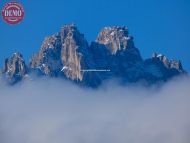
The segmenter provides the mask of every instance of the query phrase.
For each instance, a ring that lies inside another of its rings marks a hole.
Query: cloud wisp
[[[171,81],[159,88],[153,87],[149,88],[140,86],[130,86],[126,87],[111,83],[97,90],[87,89],[83,89],[64,81],[50,79],[42,80],[38,80],[31,82],[25,82],[13,87],[1,86],[0,89],[0,142],[3,143],[85,143],[151,143],[190,143],[190,116],[189,112],[190,108],[190,79],[182,77]]]

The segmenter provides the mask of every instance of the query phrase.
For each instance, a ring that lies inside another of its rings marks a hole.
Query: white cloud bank
[[[27,82],[12,87],[0,86],[0,143],[190,143],[190,79],[184,78],[176,79],[166,84],[160,88],[145,88],[140,86],[136,87],[122,87],[114,84],[110,84],[97,90],[83,89],[64,81],[52,80],[39,80],[31,83]]]

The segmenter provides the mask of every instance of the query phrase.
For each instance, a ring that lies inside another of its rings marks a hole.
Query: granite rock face
[[[61,51],[61,40],[59,35],[57,34],[54,35],[46,38],[45,38],[40,49],[38,53],[33,55],[30,61],[30,68],[32,69],[36,69],[40,70],[43,74],[47,75],[56,76],[61,67],[60,53]]]
[[[99,33],[96,40],[90,43],[89,45],[83,34],[82,35],[74,24],[69,24],[64,26],[63,26],[59,32],[45,38],[38,52],[31,57],[28,68],[26,65],[21,54],[19,53],[15,53],[9,58],[5,60],[4,68],[1,73],[7,77],[11,83],[15,83],[21,80],[29,73],[34,72],[41,76],[42,75],[46,76],[55,77],[65,78],[74,82],[80,85],[95,87],[99,86],[103,82],[110,79],[117,78],[126,83],[137,82],[142,80],[150,83],[154,83],[158,81],[166,81],[177,75],[186,74],[185,70],[184,70],[180,61],[167,59],[167,57],[161,54],[154,53],[150,59],[143,60],[139,51],[135,46],[133,37],[129,35],[128,29],[124,27],[115,26],[103,28]]]
[[[28,71],[28,69],[26,65],[22,55],[21,54],[17,52],[18,53],[14,53],[10,58],[6,58],[4,63],[4,67],[2,71],[2,74],[6,76],[5,77],[11,85],[12,84],[13,84],[23,79],[27,73]]]
[[[115,54],[117,51],[124,50],[127,48],[129,48],[134,47],[133,42],[133,38],[128,35],[128,29],[126,27],[122,27],[115,26],[111,27],[107,27],[103,28],[101,32],[99,33],[96,41],[101,44],[105,45],[110,51],[113,54]]]
[[[72,24],[73,25],[65,25],[61,30],[61,31],[56,34],[53,35],[46,38],[45,39],[38,53],[33,56],[30,62],[30,65],[31,69],[39,69],[43,74],[53,76],[57,76],[63,74],[68,78],[72,80],[77,80],[82,81],[83,79],[83,75],[82,68],[84,68],[88,65],[86,65],[85,56],[87,53],[88,44],[84,37],[84,35],[79,32],[76,26]]]

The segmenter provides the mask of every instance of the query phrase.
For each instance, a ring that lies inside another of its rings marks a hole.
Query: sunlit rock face
[[[84,35],[80,33],[75,25],[71,24],[72,25],[65,25],[61,30],[59,33],[53,35],[46,38],[45,39],[38,53],[33,56],[30,63],[30,67],[33,69],[37,68],[41,70],[41,72],[45,74],[45,75],[56,76],[63,74],[68,78],[72,80],[80,80],[80,82],[83,78],[83,74],[82,69],[86,67],[86,63],[84,58],[87,53],[87,50],[88,44],[84,37]]]
[[[133,41],[133,37],[129,35],[128,29],[125,27],[114,26],[112,27],[106,27],[102,29],[98,35],[97,39],[95,40],[99,43],[104,45],[109,49],[112,54],[116,54],[119,51],[123,51],[127,49],[128,48],[135,48],[134,45]]]
[[[40,49],[38,53],[33,55],[30,62],[30,68],[32,69],[36,69],[40,70],[43,74],[47,75],[56,76],[58,73],[60,69],[62,64],[61,63],[60,57],[61,49],[61,38],[59,33],[56,34],[45,38],[45,39],[42,44]]]
[[[63,27],[61,31],[61,37],[63,38],[61,54],[61,59],[62,63],[64,66],[63,72],[65,73],[66,77],[67,77],[73,80],[78,80],[82,81],[83,79],[83,74],[82,69],[85,69],[87,66],[87,61],[85,61],[88,53],[87,51],[88,49],[88,44],[83,34],[82,34],[77,30],[76,26],[72,25],[68,25],[68,26]]]

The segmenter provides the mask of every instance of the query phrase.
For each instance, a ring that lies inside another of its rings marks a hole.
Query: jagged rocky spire
[[[83,34],[80,33],[77,28],[74,24],[69,24],[71,25],[66,25],[61,28],[61,31],[56,34],[53,35],[46,38],[45,39],[38,53],[33,56],[30,62],[30,67],[33,69],[37,68],[41,70],[41,72],[45,74],[46,75],[57,76],[62,73],[68,78],[72,80],[82,80],[83,78],[83,72],[81,72],[81,69],[85,67],[86,65],[84,58],[87,53],[88,44]]]
[[[111,52],[113,54],[114,54],[118,51],[121,50],[125,50],[127,48],[134,48],[133,37],[129,36],[129,33],[127,27],[123,26],[125,27],[114,26],[112,27],[106,27],[102,29],[98,35],[97,40],[96,40],[98,43],[106,45]]]
[[[23,58],[22,54],[21,54],[18,52],[14,53],[11,57],[5,59],[3,71],[2,69],[2,73],[6,75],[6,77],[9,81],[11,83],[15,83],[23,78],[27,73],[27,67]]]

